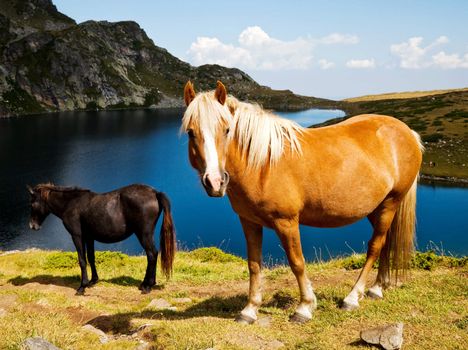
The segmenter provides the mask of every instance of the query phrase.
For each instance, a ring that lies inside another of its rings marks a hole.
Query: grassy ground
[[[270,318],[270,325],[239,325],[232,320],[246,302],[248,274],[245,261],[214,248],[204,248],[189,252],[177,253],[174,278],[170,281],[158,280],[159,286],[148,295],[141,295],[137,287],[144,274],[146,262],[145,257],[129,257],[120,253],[100,252],[97,258],[101,280],[95,287],[87,289],[85,296],[74,296],[79,280],[75,253],[31,251],[0,255],[0,310],[0,349],[16,349],[26,337],[38,335],[64,349],[134,349],[145,341],[151,349],[272,349],[276,348],[297,349],[357,349],[368,347],[357,340],[361,329],[391,322],[404,321],[404,348],[409,349],[463,349],[468,342],[468,259],[441,258],[431,253],[418,255],[409,279],[402,287],[388,290],[385,299],[376,301],[364,299],[359,310],[350,313],[339,310],[339,302],[349,291],[363,262],[361,255],[319,264],[309,264],[306,269],[313,282],[318,299],[318,308],[312,321],[305,325],[289,324],[288,317],[293,311],[298,295],[295,281],[289,269],[283,266],[264,270],[264,303],[260,311],[260,318]],[[88,323],[94,325],[112,337],[109,343],[101,344],[97,336],[81,328]],[[177,310],[155,310],[147,307],[153,298],[163,298],[176,306]],[[182,297],[190,297],[190,301],[180,304],[175,302]],[[145,329],[137,331],[142,324],[150,324]]]

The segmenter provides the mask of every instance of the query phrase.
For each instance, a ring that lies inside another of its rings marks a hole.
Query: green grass
[[[359,310],[350,313],[339,310],[339,303],[350,290],[364,261],[364,255],[356,255],[326,262],[307,265],[307,272],[312,281],[318,300],[318,306],[312,321],[304,325],[290,324],[287,319],[297,304],[299,295],[295,280],[287,265],[264,269],[264,301],[258,316],[271,318],[270,327],[240,325],[232,321],[245,304],[247,298],[248,278],[247,265],[244,260],[215,248],[202,248],[189,252],[180,252],[176,255],[174,275],[170,281],[158,278],[158,287],[148,295],[141,295],[137,288],[145,272],[146,258],[142,256],[129,256],[116,252],[98,252],[96,259],[101,280],[96,286],[87,289],[85,296],[74,296],[79,283],[79,270],[75,253],[37,250],[0,255],[0,308],[6,310],[5,316],[0,316],[0,349],[16,349],[26,337],[39,335],[63,349],[134,349],[142,339],[153,349],[205,349],[211,347],[218,349],[269,349],[281,342],[285,349],[356,349],[368,347],[358,342],[360,329],[397,321],[405,322],[404,343],[405,349],[423,349],[434,348],[461,349],[468,341],[467,325],[468,293],[466,278],[468,274],[468,259],[439,256],[433,252],[417,253],[413,261],[410,276],[402,287],[386,290],[385,299],[376,301],[364,299]],[[80,328],[87,322],[105,331],[111,339],[108,344],[100,344],[98,337]],[[146,307],[153,298],[164,298],[175,306],[178,310],[156,310]],[[176,304],[177,298],[188,297],[193,301],[183,304]],[[151,325],[137,332],[138,327],[143,324]]]

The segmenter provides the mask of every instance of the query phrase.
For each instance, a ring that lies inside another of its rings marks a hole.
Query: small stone
[[[101,343],[104,344],[108,342],[109,340],[108,336],[101,330],[89,324],[85,324],[87,325],[82,326],[82,330],[83,329],[92,333],[96,334],[99,338]]]
[[[149,303],[147,307],[149,308],[160,309],[170,309],[172,306],[168,301],[162,298],[157,298],[159,299],[154,299]]]
[[[177,304],[179,304],[192,303],[192,299],[187,297],[183,297],[185,298],[176,298],[172,299],[173,302]]]
[[[360,335],[362,340],[370,344],[380,345],[386,350],[396,350],[401,348],[403,341],[403,323],[395,323],[397,324],[392,324],[373,328],[361,331]]]
[[[137,328],[133,334],[135,334],[145,329],[153,326],[153,324],[147,323],[142,325],[141,325]]]
[[[277,349],[281,348],[285,346],[284,343],[281,342],[277,340],[274,340],[268,343],[268,349],[274,350]]]
[[[37,302],[38,305],[45,306],[50,306],[50,304],[48,300],[44,298],[40,299]]]
[[[7,312],[5,309],[1,308],[0,309],[0,318],[6,316]]]
[[[33,338],[28,338],[24,340],[24,341],[21,345],[21,349],[28,350],[60,350],[59,348],[40,337],[31,337]]]
[[[267,316],[268,317],[262,317],[257,320],[256,324],[262,327],[270,327],[271,323],[271,317]]]
[[[148,342],[141,340],[140,339],[140,344],[135,347],[135,350],[145,350],[149,348],[148,343]]]

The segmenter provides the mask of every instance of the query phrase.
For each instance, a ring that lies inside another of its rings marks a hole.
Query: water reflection
[[[132,183],[146,183],[167,193],[171,199],[179,239],[186,248],[216,245],[239,255],[245,256],[245,244],[240,225],[226,198],[219,199],[209,198],[202,188],[195,172],[189,165],[187,157],[187,140],[185,135],[180,137],[178,133],[182,111],[138,110],[134,111],[78,112],[0,120],[0,249],[20,249],[30,247],[73,250],[71,239],[59,220],[49,216],[40,232],[30,231],[27,227],[28,215],[28,196],[24,185],[50,181],[63,185],[76,185],[103,192]],[[429,241],[443,242],[445,249],[457,254],[468,254],[468,236],[463,233],[468,226],[468,220],[464,212],[468,206],[467,189],[419,186],[418,225],[419,246],[425,248]],[[338,229],[319,229],[307,227],[302,227],[302,238],[305,255],[309,260],[318,257],[327,258],[331,255],[349,253],[352,249],[362,251],[371,233],[370,225],[364,220],[353,225]],[[264,255],[271,255],[275,259],[283,259],[284,253],[275,234],[267,229],[265,236]],[[126,241],[112,245],[98,245],[98,249],[112,249],[138,255],[143,251],[136,239],[132,238]],[[332,116],[330,111],[310,112],[310,121],[306,120],[307,113],[287,114],[290,118],[298,120],[305,126],[320,121],[320,113],[324,113],[326,119],[341,116],[341,112]]]

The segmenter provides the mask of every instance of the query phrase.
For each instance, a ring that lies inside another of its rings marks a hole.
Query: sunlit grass
[[[148,295],[141,295],[137,288],[145,273],[146,257],[110,252],[99,252],[97,256],[98,270],[101,280],[95,287],[87,289],[85,296],[74,296],[79,283],[79,270],[75,253],[40,251],[36,250],[0,256],[0,309],[7,311],[0,318],[0,349],[15,349],[29,336],[42,336],[62,349],[133,349],[145,340],[155,349],[205,349],[211,347],[218,349],[271,349],[283,344],[285,349],[354,349],[367,347],[358,342],[360,329],[390,322],[405,322],[404,345],[406,349],[423,349],[434,348],[461,349],[468,341],[467,323],[468,293],[466,281],[468,274],[467,258],[441,257],[432,252],[418,253],[415,257],[409,279],[399,288],[392,288],[387,291],[384,300],[362,300],[360,309],[350,313],[339,310],[340,302],[353,285],[363,261],[363,254],[307,265],[307,271],[313,283],[319,304],[312,321],[304,325],[290,324],[287,319],[298,302],[299,294],[295,280],[287,266],[280,266],[264,269],[264,301],[258,316],[270,318],[270,325],[264,328],[260,325],[244,326],[232,321],[247,301],[248,273],[246,261],[215,248],[203,248],[190,252],[181,252],[176,255],[174,275],[172,280],[158,279],[158,287]],[[88,322],[106,332],[110,338],[109,344],[101,344],[98,337],[80,328]],[[147,307],[153,298],[163,298],[176,307],[176,310],[157,310]],[[177,298],[191,298],[189,302],[178,304]],[[142,324],[151,325],[135,333]]]

